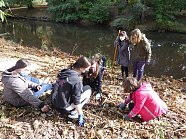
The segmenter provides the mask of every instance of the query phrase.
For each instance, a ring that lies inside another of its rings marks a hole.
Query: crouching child
[[[88,72],[85,72],[83,75],[83,85],[89,85],[92,89],[92,90],[96,92],[96,100],[101,99],[102,91],[102,81],[104,72],[106,65],[106,60],[105,56],[103,56],[99,53],[97,53],[92,57],[91,62],[91,66]]]
[[[144,121],[148,121],[152,119],[154,119],[162,115],[167,113],[167,107],[165,103],[163,101],[153,89],[150,83],[142,83],[138,82],[135,78],[131,77],[128,77],[124,82],[124,91],[128,93],[130,93],[126,99],[120,104],[119,105],[119,109],[124,110],[126,107],[128,103],[129,105],[129,109],[130,111],[128,115],[124,115],[124,120],[130,120],[139,114],[141,117],[143,122]],[[132,101],[134,102],[131,102]]]
[[[82,56],[69,68],[61,70],[58,75],[57,78],[56,82],[54,85],[54,89],[51,95],[52,103],[53,107],[58,111],[64,116],[67,115],[69,118],[74,119],[74,118],[79,120],[78,121],[79,126],[84,126],[84,116],[82,108],[83,107],[85,103],[87,103],[91,95],[91,90],[90,86],[83,86],[82,81],[80,78],[81,74],[87,69],[90,67],[90,64],[87,58],[83,56]]]

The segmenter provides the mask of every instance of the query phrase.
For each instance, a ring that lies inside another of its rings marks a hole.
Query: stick
[[[113,74],[113,69],[116,58],[117,53],[118,49],[118,45],[116,43],[115,52],[114,50],[114,55],[112,63],[111,74]],[[118,33],[118,37],[119,37],[120,31],[119,29]]]

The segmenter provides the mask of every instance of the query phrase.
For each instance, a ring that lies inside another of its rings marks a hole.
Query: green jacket
[[[152,55],[150,43],[149,42],[144,33],[142,36],[142,37],[141,41],[137,44],[136,45],[135,47],[134,45],[134,56],[135,60],[142,60],[146,62],[150,62],[151,56]]]

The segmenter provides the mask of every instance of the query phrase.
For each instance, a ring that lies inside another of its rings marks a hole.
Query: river
[[[48,23],[50,22],[14,20],[16,21],[10,21],[6,24],[0,24],[0,33],[4,33],[8,32],[10,34],[5,36],[5,38],[24,45],[31,47],[36,47],[47,50],[56,47],[60,48],[63,51],[71,54],[78,55],[82,54],[88,56],[89,56],[96,52],[100,52],[105,55],[106,55],[107,59],[112,59],[114,52],[113,43],[117,35],[117,31],[105,26],[87,26],[70,24]],[[172,33],[144,32],[151,43],[152,51],[152,60],[150,65],[145,67],[145,74],[152,76],[159,77],[162,75],[173,76],[175,79],[186,78],[186,34]],[[130,72],[132,69],[130,65],[130,67]]]

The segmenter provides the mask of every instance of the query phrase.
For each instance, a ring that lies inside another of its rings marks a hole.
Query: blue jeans
[[[32,89],[34,93],[34,96],[38,98],[42,95],[45,91],[52,90],[52,86],[53,88],[52,84],[42,83],[42,80],[35,78],[29,75],[25,75],[21,74],[21,76],[22,76],[28,80],[34,83],[36,83],[40,85],[41,85],[42,88],[41,89],[37,91],[38,90],[34,88]]]
[[[135,60],[133,64],[133,78],[134,76],[135,78],[138,73],[137,79],[138,81],[141,80],[142,77],[144,72],[145,62],[146,61],[140,60]]]

